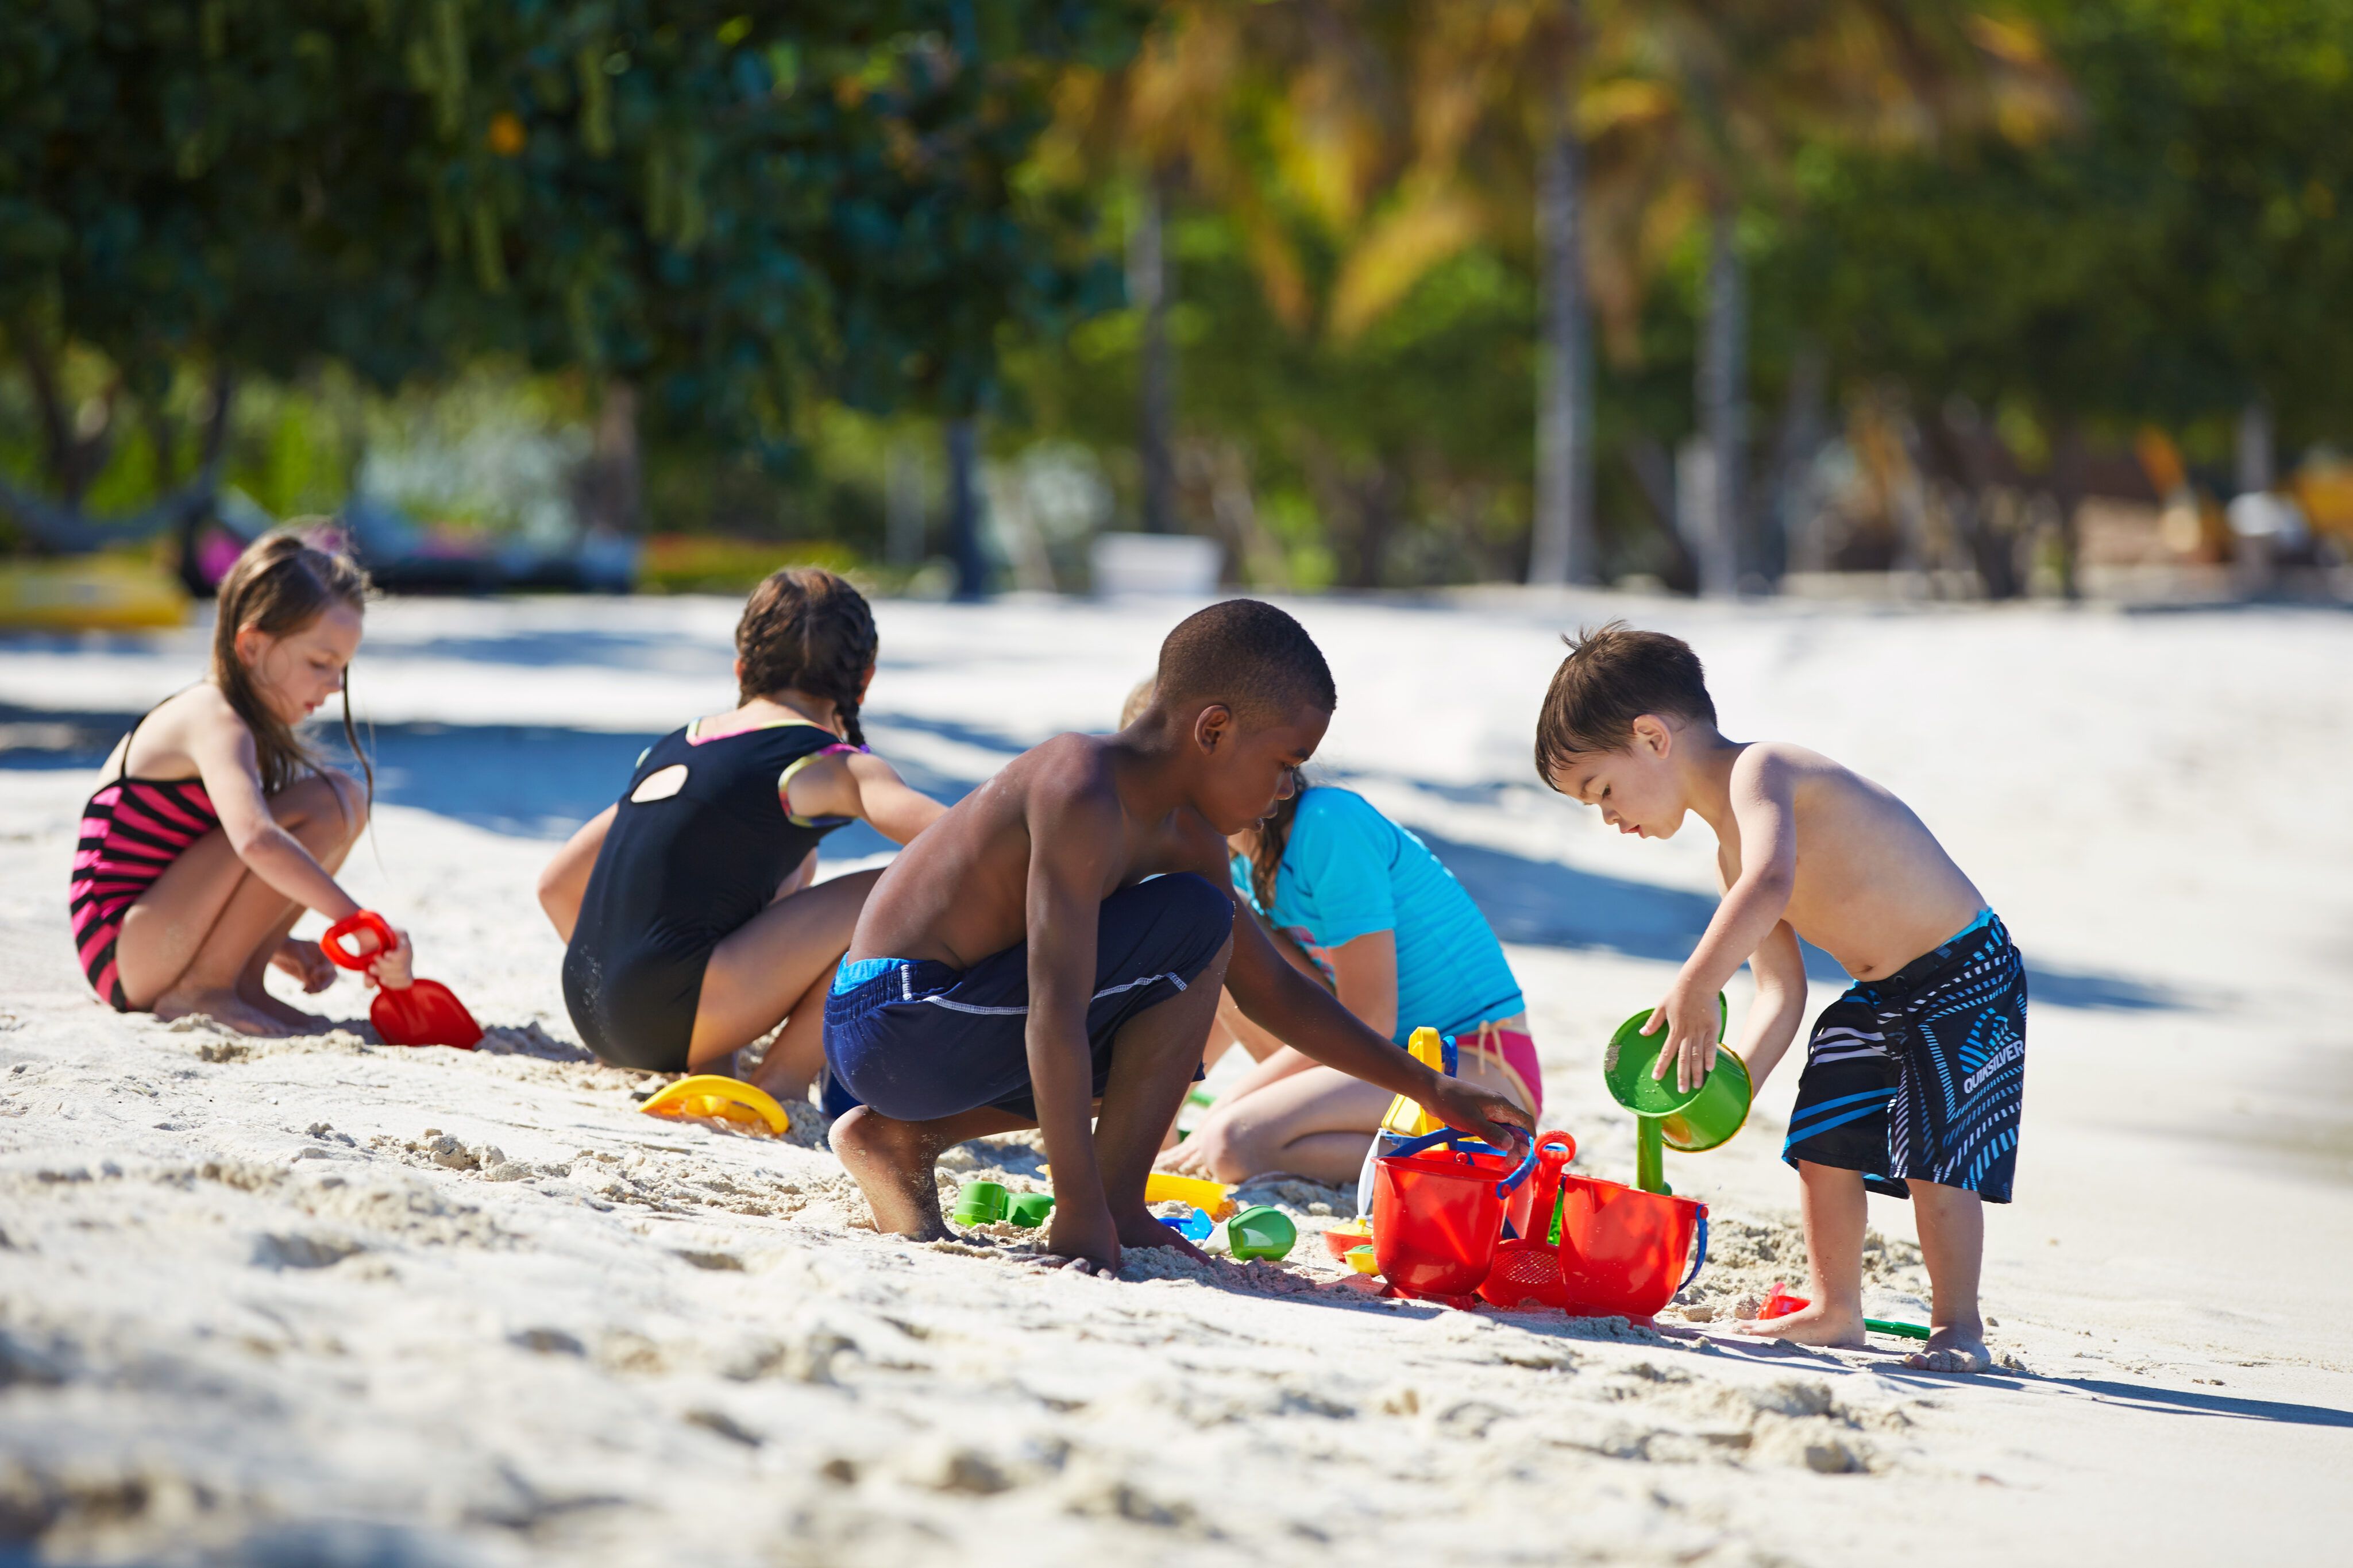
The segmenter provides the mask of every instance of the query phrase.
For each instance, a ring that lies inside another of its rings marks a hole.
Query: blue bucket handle
[[[1423,1152],[1441,1143],[1451,1143],[1460,1152],[1488,1153],[1508,1158],[1508,1152],[1452,1128],[1442,1128],[1438,1131],[1407,1142],[1391,1150],[1384,1158],[1402,1158]],[[1516,1169],[1510,1175],[1497,1182],[1496,1194],[1499,1199],[1506,1196],[1533,1171],[1537,1156],[1537,1142],[1532,1139],[1529,1150]]]
[[[1705,1264],[1708,1244],[1708,1210],[1706,1205],[1697,1205],[1697,1223],[1696,1253],[1689,1272],[1674,1292],[1679,1295],[1692,1285]]]

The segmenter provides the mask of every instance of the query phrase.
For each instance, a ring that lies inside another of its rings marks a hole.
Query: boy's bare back
[[[846,958],[935,959],[959,969],[1025,940],[1038,833],[1050,833],[1060,855],[1081,847],[1098,899],[1155,874],[1193,870],[1221,883],[1226,875],[1225,838],[1197,811],[1155,799],[1145,786],[1144,760],[1118,740],[1064,733],[1025,753],[962,801],[899,855],[869,898]]]
[[[1783,918],[1800,936],[1828,952],[1856,979],[1871,979],[1892,973],[1964,927],[1985,905],[1978,890],[1911,809],[1885,788],[1817,752],[1785,742],[1742,744],[1729,772],[1733,811],[1718,823],[1718,873],[1726,889],[1737,884],[1742,871],[1741,817],[1757,811],[1787,810],[1795,851],[1794,873]]]

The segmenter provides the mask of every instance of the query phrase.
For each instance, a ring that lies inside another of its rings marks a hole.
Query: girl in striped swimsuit
[[[210,678],[150,710],[117,747],[85,811],[69,899],[77,954],[98,997],[121,1012],[147,1011],[163,1019],[204,1013],[248,1035],[278,1036],[322,1030],[325,1021],[271,997],[262,978],[274,964],[316,993],[334,975],[316,943],[289,940],[291,926],[306,908],[339,921],[360,910],[332,878],[364,825],[372,789],[319,763],[292,729],[329,697],[343,691],[344,729],[354,743],[343,674],[360,641],[367,577],[349,557],[313,548],[300,533],[280,530],[249,546],[220,584]],[[411,950],[406,937],[371,967],[379,984],[408,984]]]

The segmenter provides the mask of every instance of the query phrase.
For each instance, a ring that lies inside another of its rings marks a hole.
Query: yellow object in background
[[[1400,1095],[1394,1097],[1380,1124],[1382,1131],[1395,1132],[1406,1138],[1419,1137],[1437,1131],[1445,1125],[1415,1101]],[[1412,1033],[1406,1049],[1418,1060],[1441,1075],[1445,1072],[1442,1043],[1437,1029],[1419,1026]]]
[[[1209,1215],[1212,1219],[1228,1218],[1237,1208],[1226,1186],[1212,1181],[1185,1177],[1156,1171],[1147,1176],[1145,1200],[1148,1203],[1174,1201],[1186,1203]]]
[[[719,1075],[695,1075],[681,1079],[649,1100],[640,1109],[646,1114],[671,1118],[695,1118],[723,1121],[750,1129],[758,1125],[773,1135],[783,1136],[789,1131],[789,1120],[782,1106],[765,1092],[749,1084]]]
[[[0,628],[56,631],[146,630],[177,627],[185,622],[189,598],[177,581],[150,564],[112,556],[0,563]]]

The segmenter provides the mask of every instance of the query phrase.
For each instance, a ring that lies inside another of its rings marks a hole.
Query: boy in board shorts
[[[1336,699],[1327,666],[1302,626],[1273,605],[1236,599],[1189,616],[1164,642],[1152,705],[1115,737],[1060,735],[1021,755],[924,831],[887,869],[870,895],[826,1005],[832,1143],[887,1232],[923,1238],[947,1237],[933,1173],[937,1155],[966,1139],[1032,1126],[1042,1130],[1055,1184],[1047,1261],[1084,1273],[1116,1274],[1124,1247],[1172,1247],[1200,1255],[1146,1210],[1143,1193],[1155,1155],[1200,1063],[1222,984],[1247,1015],[1312,1058],[1419,1102],[1451,1126],[1524,1147],[1528,1118],[1512,1100],[1430,1069],[1366,1026],[1278,954],[1254,919],[1236,920],[1226,838],[1268,816],[1322,738]]]
[[[1740,1331],[1858,1349],[1866,1343],[1860,1294],[1867,1190],[1913,1200],[1934,1299],[1929,1349],[1909,1359],[1921,1370],[1977,1372],[1989,1365],[1978,1301],[1985,1202],[2010,1202],[2021,1103],[2026,988],[2022,963],[2001,922],[1917,817],[1890,793],[1814,752],[1782,742],[1735,742],[1720,734],[1698,657],[1680,639],[1617,624],[1575,638],[1546,699],[1535,745],[1538,771],[1554,788],[1598,809],[1620,832],[1666,839],[1695,811],[1715,832],[1724,899],[1706,932],[1642,1032],[1667,1031],[1654,1074],[1694,1088],[1715,1062],[1717,993],[1745,960],[1757,989],[1737,1050],[1760,1089],[1801,1023],[1807,988],[1799,935],[1830,952],[1857,982],[1816,1019],[1783,1157],[1800,1173],[1812,1304],[1794,1315],[1739,1325]]]

